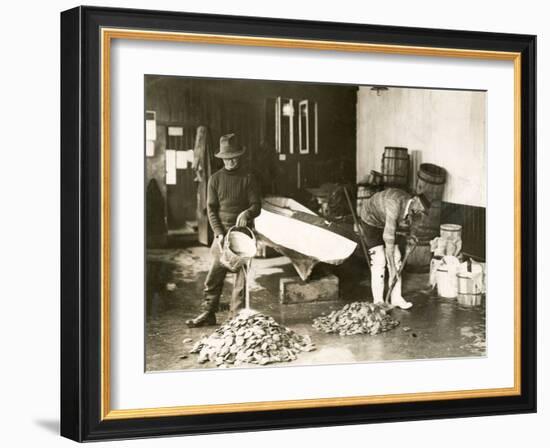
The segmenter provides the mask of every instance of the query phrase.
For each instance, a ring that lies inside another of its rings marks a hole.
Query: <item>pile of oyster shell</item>
[[[342,336],[362,334],[373,335],[390,330],[399,325],[399,321],[393,319],[389,313],[391,309],[390,305],[382,304],[376,304],[369,302],[354,302],[346,305],[341,309],[331,312],[329,315],[316,318],[313,323],[313,327],[318,330],[327,333],[337,333]]]
[[[273,363],[294,361],[300,352],[308,352],[316,349],[308,335],[301,336],[292,330],[278,324],[273,318],[260,313],[250,314],[242,313],[225,323],[209,336],[203,338],[191,349],[191,353],[198,353],[198,363],[204,363],[209,361],[221,367],[237,366],[243,364],[255,364],[264,365]]]

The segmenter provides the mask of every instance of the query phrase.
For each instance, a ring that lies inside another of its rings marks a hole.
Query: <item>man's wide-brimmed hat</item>
[[[235,134],[225,134],[220,139],[220,145],[219,152],[215,154],[215,157],[225,159],[229,158],[233,158],[241,156],[245,152],[245,148],[241,147],[237,142]]]

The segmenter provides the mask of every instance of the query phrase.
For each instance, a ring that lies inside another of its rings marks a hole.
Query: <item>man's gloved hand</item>
[[[239,227],[246,227],[248,219],[247,218],[247,213],[245,210],[238,215],[236,222],[236,226]]]
[[[415,235],[409,235],[407,240],[408,246],[414,246],[418,245],[419,240],[418,239]]]

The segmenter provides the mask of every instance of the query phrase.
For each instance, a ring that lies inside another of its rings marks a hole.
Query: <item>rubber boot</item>
[[[400,276],[396,282],[394,287],[391,293],[391,305],[405,310],[410,308],[414,305],[412,303],[405,300],[402,296],[402,281]],[[396,245],[394,254],[394,258],[396,270],[399,271],[401,264],[401,254],[399,249]]]
[[[385,266],[386,264],[384,246],[380,245],[369,249],[371,276],[371,287],[374,304],[380,304],[384,303]]]
[[[410,308],[414,305],[412,303],[405,300],[402,296],[401,287],[402,282],[400,277],[397,281],[391,294],[391,306],[398,307],[405,310]]]

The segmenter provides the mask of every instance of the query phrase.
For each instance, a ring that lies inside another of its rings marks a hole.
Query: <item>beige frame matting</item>
[[[520,313],[521,297],[521,237],[521,134],[521,95],[520,91],[521,53],[376,44],[238,36],[145,31],[141,30],[102,28],[101,33],[101,177],[101,262],[101,295],[101,420],[192,415],[219,413],[291,409],[424,401],[521,395],[521,327]],[[222,404],[115,410],[110,407],[111,388],[110,383],[110,205],[110,156],[111,152],[110,133],[111,129],[110,112],[110,79],[111,43],[115,39],[195,43],[208,44],[287,48],[427,56],[514,61],[514,207],[515,211],[514,238],[514,386],[506,388],[362,396]]]

